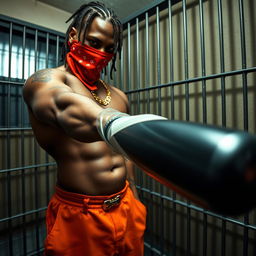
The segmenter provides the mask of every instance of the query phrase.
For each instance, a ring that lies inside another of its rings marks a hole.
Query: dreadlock
[[[114,35],[115,49],[111,67],[110,74],[112,80],[112,70],[116,71],[115,65],[116,61],[116,55],[118,51],[120,57],[121,55],[122,43],[123,39],[122,32],[122,25],[121,23],[111,8],[106,7],[103,3],[97,2],[91,2],[82,5],[66,22],[66,23],[73,19],[67,30],[63,49],[62,56],[66,67],[66,60],[65,55],[69,52],[69,48],[68,44],[69,36],[72,26],[78,30],[78,40],[83,42],[85,40],[80,38],[82,28],[85,29],[84,33],[84,38],[85,36],[87,31],[90,25],[96,16],[101,18],[101,19],[109,21],[113,25]]]

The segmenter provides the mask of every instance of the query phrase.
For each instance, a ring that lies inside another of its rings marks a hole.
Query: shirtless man
[[[107,84],[98,78],[100,73],[111,59],[115,64],[116,53],[121,50],[122,42],[122,32],[121,25],[114,13],[99,2],[92,2],[82,6],[71,16],[72,22],[67,31],[65,46],[65,65],[55,68],[38,71],[26,81],[23,92],[24,99],[28,107],[31,124],[36,138],[41,147],[47,151],[57,162],[57,181],[56,192],[50,202],[48,207],[46,219],[47,225],[47,237],[45,243],[45,255],[78,256],[82,255],[95,256],[129,255],[138,256],[143,255],[143,236],[145,228],[146,211],[144,205],[139,201],[134,183],[134,173],[132,164],[121,155],[116,153],[102,140],[97,131],[96,122],[100,112],[105,108],[113,108],[122,112],[128,112],[128,101],[126,95],[118,89]]]

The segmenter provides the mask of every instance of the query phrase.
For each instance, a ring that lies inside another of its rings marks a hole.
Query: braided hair
[[[69,51],[68,40],[69,42],[69,35],[73,27],[78,30],[78,40],[83,42],[84,38],[81,40],[80,35],[81,37],[81,31],[83,27],[85,29],[84,33],[84,37],[85,36],[88,29],[95,17],[99,17],[104,20],[110,22],[113,26],[115,47],[114,56],[112,60],[112,64],[110,72],[111,80],[112,78],[112,70],[116,71],[115,64],[117,51],[121,56],[122,43],[123,39],[122,32],[122,25],[121,23],[111,8],[106,7],[103,3],[97,2],[90,2],[82,5],[76,12],[75,10],[74,14],[66,21],[66,23],[73,19],[67,30],[63,49],[62,56],[66,67],[66,60],[65,56]]]

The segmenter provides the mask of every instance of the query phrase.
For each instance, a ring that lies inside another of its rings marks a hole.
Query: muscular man
[[[97,131],[96,122],[99,113],[105,108],[113,108],[123,112],[128,112],[128,101],[126,95],[118,89],[99,79],[100,73],[111,59],[113,63],[111,73],[114,68],[116,55],[122,46],[122,33],[121,24],[111,9],[96,1],[82,6],[71,16],[73,20],[66,33],[65,52],[65,65],[56,68],[37,71],[26,81],[23,92],[24,98],[28,107],[31,124],[38,143],[57,161],[57,182],[56,191],[49,204],[47,212],[47,237],[45,243],[45,255],[78,256],[82,255],[95,256],[129,255],[138,256],[143,255],[143,235],[145,228],[146,209],[143,204],[139,201],[134,184],[134,176],[132,163],[124,159],[122,155],[116,153],[102,140]]]

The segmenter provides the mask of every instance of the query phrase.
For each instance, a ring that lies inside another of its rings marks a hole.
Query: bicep
[[[24,87],[23,92],[24,99],[29,108],[35,117],[39,120],[45,123],[54,125],[55,127],[57,124],[56,119],[56,115],[58,111],[58,108],[55,101],[56,95],[64,93],[70,92],[70,88],[61,83],[56,81],[56,82],[53,81],[50,83],[39,84],[35,83],[26,83]]]

